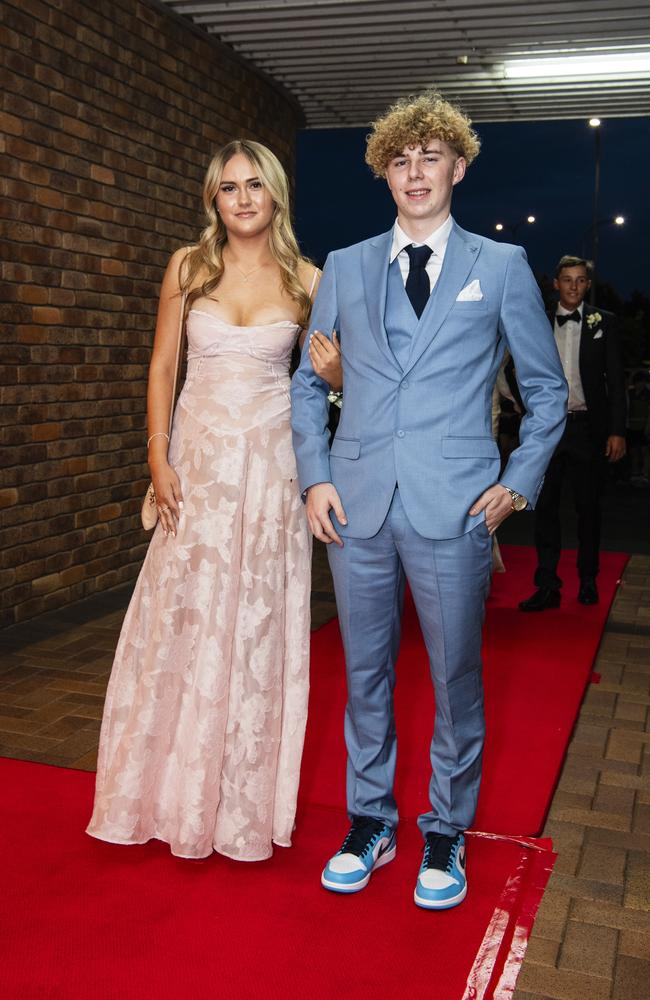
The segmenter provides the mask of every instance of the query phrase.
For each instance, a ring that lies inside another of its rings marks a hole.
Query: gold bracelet
[[[156,432],[150,436],[147,441],[147,448],[149,447],[151,440],[157,436],[162,436],[166,437],[168,443],[170,439],[168,434],[165,432]]]

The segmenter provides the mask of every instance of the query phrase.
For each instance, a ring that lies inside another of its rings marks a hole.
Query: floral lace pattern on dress
[[[200,859],[215,850],[238,860],[263,860],[272,854],[272,842],[289,847],[293,828],[308,699],[309,619],[311,542],[298,486],[289,422],[289,359],[298,331],[293,322],[246,328],[230,326],[211,314],[192,309],[188,318],[188,374],[175,411],[169,456],[181,482],[184,510],[175,539],[157,525],[124,621],[107,694],[100,743],[95,803],[89,834],[116,843],[143,843],[153,837],[167,842],[175,855]]]

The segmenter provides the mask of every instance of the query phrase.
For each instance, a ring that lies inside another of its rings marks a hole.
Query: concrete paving
[[[537,918],[515,994],[517,1000],[646,1000],[650,992],[650,555],[634,555],[628,565],[607,623],[594,669],[601,682],[589,685],[544,831],[553,841],[559,856]]]

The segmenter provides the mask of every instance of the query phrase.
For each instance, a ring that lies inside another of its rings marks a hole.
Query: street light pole
[[[595,147],[595,163],[593,209],[592,222],[592,271],[590,295],[590,305],[595,306],[596,286],[596,270],[598,251],[598,224],[599,226],[598,214],[600,179],[600,168],[601,152],[600,129],[601,121],[597,118],[593,118],[589,120],[589,125],[594,129]]]
[[[622,227],[626,222],[626,218],[620,214],[613,217],[600,218],[596,222],[596,231],[599,238],[599,231],[602,226],[609,226]],[[581,256],[586,259],[588,256],[587,249],[589,241],[593,241],[594,226],[592,222],[583,232],[581,238]]]
[[[536,221],[536,217],[532,214],[524,218],[519,220],[509,227],[512,233],[513,239],[516,239],[517,232],[519,228],[526,224],[532,224]]]

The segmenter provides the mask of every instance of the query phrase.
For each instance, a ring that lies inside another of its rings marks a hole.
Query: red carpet
[[[421,851],[420,836],[413,821],[402,824],[397,860],[376,874],[365,892],[346,898],[325,892],[316,884],[323,861],[341,838],[347,822],[342,811],[312,806],[301,811],[294,849],[277,849],[271,862],[241,865],[216,855],[201,863],[174,859],[160,842],[126,848],[99,842],[82,834],[90,809],[94,776],[80,772],[3,759],[0,840],[3,860],[0,995],[4,1000],[273,1000],[350,998],[355,1000],[417,998],[451,1000],[511,997],[508,981],[513,979],[519,960],[511,945],[525,933],[530,910],[535,910],[555,857],[543,843],[527,845],[488,837],[469,837],[471,895],[463,906],[444,914],[422,912],[412,904],[412,890]]]
[[[601,553],[600,604],[586,608],[577,602],[574,552],[564,552],[560,570],[566,581],[561,609],[526,615],[517,609],[517,602],[531,593],[535,551],[527,547],[503,546],[507,573],[495,575],[486,618],[484,653],[485,704],[487,727],[482,789],[474,828],[495,833],[534,836],[541,831],[610,607],[627,555],[608,552]],[[312,687],[310,717],[301,788],[305,800],[339,807],[344,793],[345,750],[342,733],[345,687],[343,654],[336,620],[316,632],[312,644]],[[426,810],[429,773],[427,745],[433,728],[434,702],[426,655],[413,606],[407,601],[401,651],[397,669],[396,704],[398,751],[396,793],[401,816],[414,817]]]
[[[476,827],[491,832],[468,837],[469,895],[462,907],[445,913],[426,913],[413,906],[412,893],[422,845],[413,818],[400,824],[398,859],[376,874],[364,892],[350,898],[331,895],[318,887],[320,868],[344,834],[343,668],[336,622],[314,634],[311,711],[298,826],[293,850],[277,849],[272,860],[258,865],[238,864],[216,855],[202,863],[175,860],[162,843],[126,848],[97,842],[83,833],[92,806],[93,774],[1,759],[0,838],[2,873],[0,996],[3,1000],[291,1000],[295,997],[399,1000],[404,997],[432,1000],[504,1000],[511,997],[533,919],[554,859],[549,843],[494,834],[534,832],[541,826],[614,590],[626,557],[604,553],[600,606],[586,609],[567,598],[561,611],[526,617],[513,609],[530,588],[531,552],[510,547],[504,554],[509,572],[495,580],[486,629],[486,701],[488,724],[484,787]],[[410,611],[398,670],[399,798],[403,816],[412,818],[423,805],[428,780],[426,747],[432,725],[433,702],[419,636]]]

